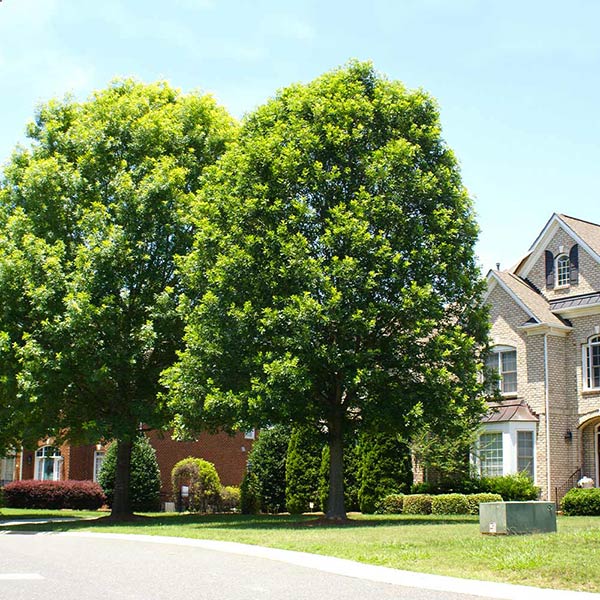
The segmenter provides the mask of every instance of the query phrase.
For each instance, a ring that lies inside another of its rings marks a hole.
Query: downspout
[[[25,447],[21,446],[20,458],[19,465],[19,480],[20,482],[23,478],[22,472],[23,472],[24,451],[24,448]]]
[[[545,413],[546,445],[546,460],[547,482],[547,501],[551,501],[551,472],[550,449],[550,428],[549,405],[549,387],[548,364],[548,353],[547,332],[544,335],[544,374],[545,396]]]

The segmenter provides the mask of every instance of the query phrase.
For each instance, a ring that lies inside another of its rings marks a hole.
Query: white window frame
[[[503,396],[516,396],[518,392],[518,372],[517,351],[516,347],[504,345],[492,347],[489,354],[495,358],[496,366],[493,367],[498,377],[496,384],[498,389]],[[515,371],[502,371],[502,355],[515,352]],[[504,373],[515,373],[515,389],[512,391],[503,391],[504,379]]]
[[[106,452],[103,450],[95,450],[93,460],[93,481],[96,482],[98,481],[98,477]],[[100,468],[98,468],[98,458],[102,455],[102,460],[100,463]]]
[[[504,447],[503,432],[495,430],[485,430],[480,433],[477,444],[477,451],[478,469],[481,476],[495,476],[488,473],[484,473],[483,468],[484,466],[481,459],[482,451],[481,442],[481,438],[485,435],[490,435],[499,436],[500,440],[500,451],[501,455],[500,468],[500,475],[504,474]]]
[[[35,466],[34,479],[39,480],[44,480],[42,476],[43,470],[43,465],[46,460],[53,460],[52,481],[59,481],[61,473],[60,472],[63,458],[58,447],[50,445],[46,445],[38,448],[35,453]],[[46,456],[47,449],[53,450],[57,451],[51,455]]]
[[[560,288],[566,288],[570,286],[570,259],[568,255],[564,253],[557,255],[555,262],[555,289]]]
[[[532,478],[535,482],[536,477],[535,450],[535,430],[528,428],[525,429],[521,427],[515,431],[515,454],[516,466],[517,472],[520,472],[519,467],[519,450],[518,439],[520,433],[531,433],[532,441],[532,458],[531,456],[532,464]]]
[[[477,471],[481,474],[481,466],[478,454],[479,437],[483,434],[488,433],[502,433],[502,454],[503,460],[502,475],[518,473],[518,448],[517,444],[518,438],[517,432],[522,431],[533,432],[533,464],[534,484],[537,484],[538,471],[537,468],[537,427],[535,421],[527,422],[519,421],[513,422],[509,421],[507,422],[502,422],[483,424],[474,451],[471,455],[471,461]]]
[[[14,481],[15,477],[16,463],[16,452],[2,457],[0,457],[0,482],[6,483]],[[10,479],[1,475],[10,475]]]
[[[583,387],[587,390],[591,390],[600,389],[600,374],[599,377],[598,385],[594,385],[593,379],[593,372],[594,366],[592,362],[593,355],[592,350],[593,347],[600,347],[600,335],[595,335],[589,337],[587,343],[582,346],[582,363],[583,367],[582,371],[583,377]],[[600,360],[595,368],[600,369]]]

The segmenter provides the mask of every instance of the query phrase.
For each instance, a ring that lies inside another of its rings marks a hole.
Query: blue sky
[[[372,60],[378,70],[412,88],[421,87],[436,97],[440,105],[445,138],[461,162],[464,182],[473,197],[481,231],[477,252],[484,271],[500,262],[504,268],[515,262],[529,247],[553,211],[600,222],[600,3],[595,0],[520,0],[372,0],[368,2],[312,0],[285,1],[155,0],[3,0],[0,4],[0,163],[5,161],[16,143],[24,141],[24,128],[40,102],[70,92],[81,100],[117,76],[134,76],[146,82],[162,78],[185,91],[196,89],[210,92],[239,118],[289,83],[309,80],[353,58]]]

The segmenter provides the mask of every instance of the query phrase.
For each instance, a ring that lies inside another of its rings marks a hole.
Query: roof
[[[600,255],[600,225],[562,214],[557,216],[567,225],[598,255]]]
[[[563,328],[566,326],[565,322],[551,311],[549,303],[540,292],[536,290],[524,280],[510,272],[506,271],[492,271],[491,273],[503,286],[531,318],[528,323],[542,323]]]
[[[538,422],[539,418],[531,409],[527,403],[521,400],[515,399],[501,402],[489,402],[490,410],[482,420],[483,423],[515,421],[530,422]]]
[[[600,304],[600,292],[595,292],[593,293],[550,300],[549,304],[552,311],[558,311],[568,308],[588,306],[592,306]]]

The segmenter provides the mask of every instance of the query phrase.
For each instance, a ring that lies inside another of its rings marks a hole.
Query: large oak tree
[[[187,217],[205,167],[217,160],[234,134],[233,121],[210,97],[197,94],[184,95],[164,83],[148,85],[126,80],[118,81],[85,102],[51,101],[40,108],[28,131],[31,147],[17,149],[5,170],[0,190],[0,401],[0,437],[5,445],[50,434],[79,443],[115,438],[118,442],[118,462],[113,515],[129,514],[129,467],[131,444],[140,427],[165,427],[167,414],[157,399],[160,372],[172,363],[184,330],[176,308],[180,285],[173,258],[190,250],[193,230]]]
[[[487,333],[486,313],[480,302],[483,284],[473,256],[477,230],[470,199],[462,184],[457,161],[442,139],[437,103],[423,91],[408,91],[401,83],[381,77],[371,65],[356,62],[322,76],[308,84],[287,87],[244,120],[239,141],[210,172],[193,215],[198,228],[193,250],[180,266],[189,290],[181,305],[187,319],[186,349],[164,379],[170,388],[170,400],[178,415],[175,424],[182,435],[203,427],[244,426],[273,423],[310,423],[327,431],[330,454],[328,518],[345,518],[343,487],[343,433],[348,426],[392,430],[407,439],[425,425],[438,432],[472,426],[482,413],[478,373]]]

